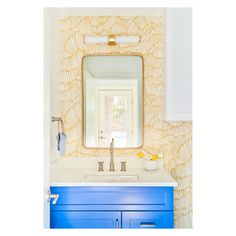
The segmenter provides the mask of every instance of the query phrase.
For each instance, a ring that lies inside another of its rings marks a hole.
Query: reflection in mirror
[[[84,119],[83,126],[84,133],[83,135],[84,146],[88,148],[108,148],[113,137],[114,139],[114,148],[131,148],[140,147],[142,144],[143,100],[143,61],[141,56],[111,56],[87,56],[83,58],[83,115]]]

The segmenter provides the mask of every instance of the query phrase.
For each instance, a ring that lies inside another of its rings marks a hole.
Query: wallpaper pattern
[[[166,122],[164,116],[165,112],[165,97],[164,51],[165,45],[164,18],[160,16],[156,17],[133,16],[123,17],[119,16],[85,17],[70,16],[61,18],[61,73],[62,77],[61,82],[61,114],[64,124],[68,142],[66,156],[79,156],[83,157],[108,155],[107,150],[95,149],[87,149],[82,146],[82,96],[81,77],[82,73],[81,68],[82,56],[90,54],[142,54],[144,61],[144,148],[154,153],[162,151],[164,155],[164,166],[178,182],[178,186],[175,190],[175,227],[182,228],[192,227],[192,122]],[[137,44],[128,44],[113,46],[84,44],[83,39],[84,35],[110,35],[108,34],[123,35],[141,35],[141,43]],[[138,149],[130,150],[116,150],[116,156],[136,156]]]

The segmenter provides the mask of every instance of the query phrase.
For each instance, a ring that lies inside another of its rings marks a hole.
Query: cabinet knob
[[[119,228],[119,221],[120,220],[116,219],[115,224],[115,228]]]

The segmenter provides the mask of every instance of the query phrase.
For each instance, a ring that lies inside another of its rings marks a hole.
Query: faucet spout
[[[112,142],[110,144],[110,167],[109,171],[115,171],[114,166],[114,138],[112,138]]]

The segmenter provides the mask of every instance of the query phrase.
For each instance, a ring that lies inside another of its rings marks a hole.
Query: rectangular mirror
[[[137,148],[142,146],[143,138],[143,58],[139,56],[108,55],[110,56],[85,56],[82,63],[83,83],[83,140],[85,148],[109,148],[112,138],[114,138],[114,148]]]

